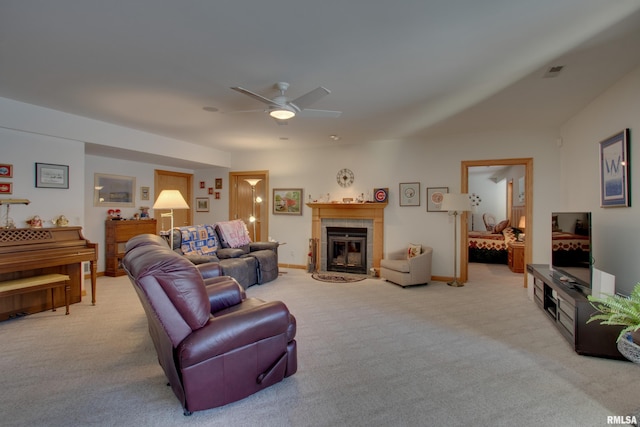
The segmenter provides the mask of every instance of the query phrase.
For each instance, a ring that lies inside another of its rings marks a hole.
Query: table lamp
[[[170,217],[170,247],[173,251],[173,234],[174,222],[173,209],[189,209],[189,207],[179,190],[162,190],[155,203],[152,209],[169,209],[170,213],[162,213],[161,217]]]

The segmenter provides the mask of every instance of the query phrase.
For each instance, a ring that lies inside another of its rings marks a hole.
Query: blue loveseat
[[[240,219],[226,222],[193,226],[177,227],[173,229],[173,250],[179,253],[195,264],[201,264],[209,262],[218,262],[222,275],[234,277],[245,289],[256,284],[262,284],[273,280],[278,277],[278,242],[251,242],[246,231],[246,227]],[[228,237],[225,233],[230,229],[240,230],[239,235]]]

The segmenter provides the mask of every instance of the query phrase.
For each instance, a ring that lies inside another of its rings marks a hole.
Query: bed
[[[587,235],[574,234],[561,231],[554,231],[552,234],[552,264],[555,266],[578,266],[589,265],[590,261],[590,237]]]
[[[516,237],[513,228],[507,226],[502,232],[498,233],[487,231],[469,231],[468,236],[468,262],[499,264],[508,264],[508,249],[507,245],[509,242],[516,241]]]

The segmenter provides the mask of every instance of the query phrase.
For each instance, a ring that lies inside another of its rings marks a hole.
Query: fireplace
[[[367,274],[367,228],[341,227],[327,227],[327,270],[332,271]]]
[[[318,245],[318,256],[313,259],[314,263],[312,268],[322,271],[327,269],[327,256],[326,227],[351,227],[356,228],[367,227],[367,241],[366,246],[367,268],[373,268],[378,269],[382,258],[384,229],[384,209],[387,205],[387,202],[377,203],[366,202],[368,203],[307,203],[308,207],[312,208],[312,232],[311,237]]]

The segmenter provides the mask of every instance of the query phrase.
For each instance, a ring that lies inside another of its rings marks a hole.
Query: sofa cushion
[[[180,227],[179,229],[181,233],[181,249],[184,255],[214,256],[216,253],[218,245],[217,236],[213,226],[209,225],[199,225],[197,226],[192,226]]]
[[[244,222],[240,219],[236,220],[215,223],[216,228],[221,241],[221,246],[224,248],[241,248],[246,246],[248,251],[248,246],[251,242],[248,231]]]

